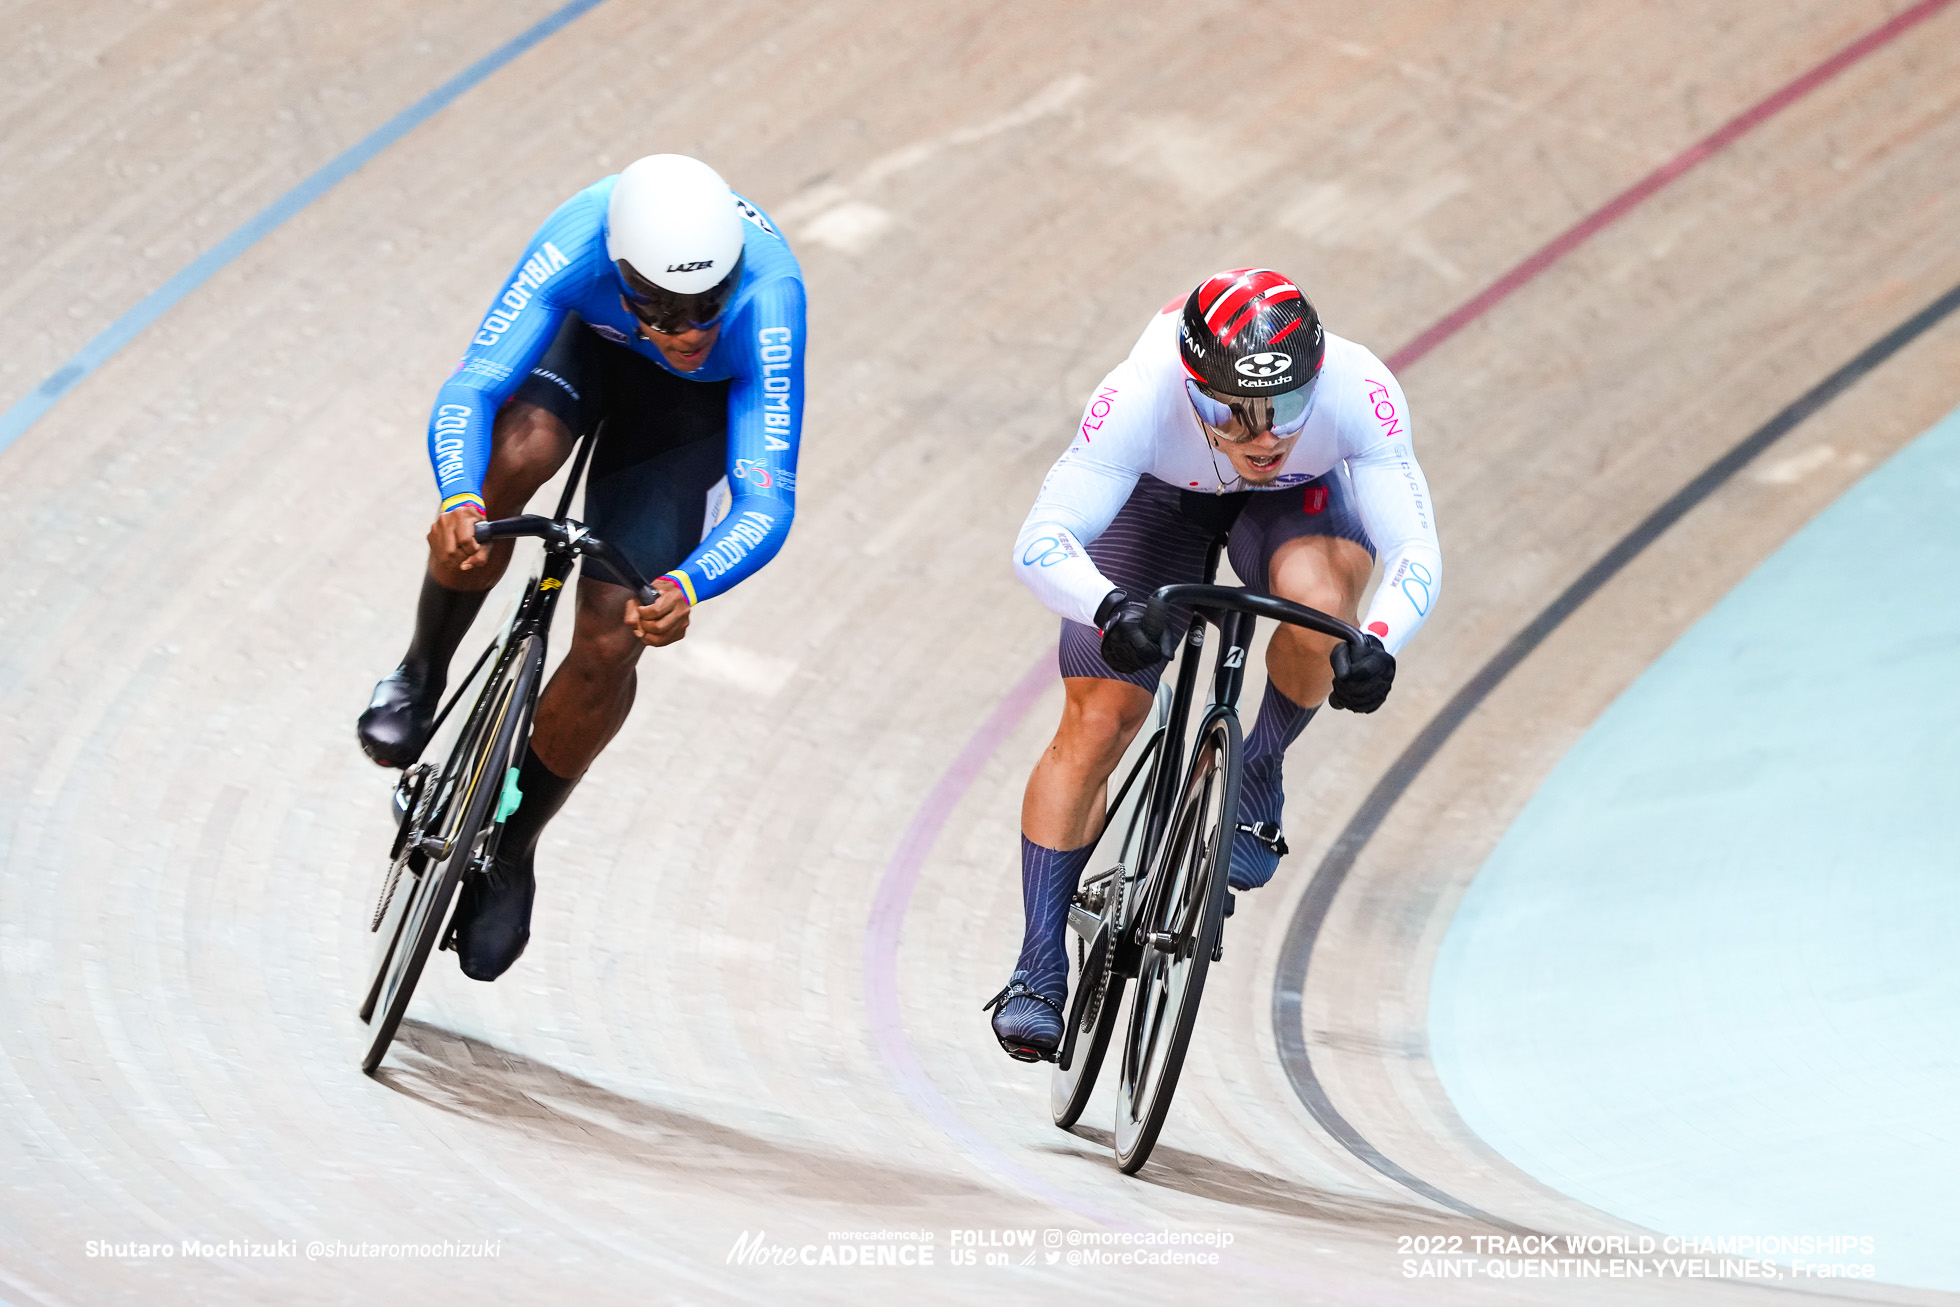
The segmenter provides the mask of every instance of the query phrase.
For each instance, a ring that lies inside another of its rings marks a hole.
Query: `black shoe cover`
[[[487,873],[470,873],[465,876],[451,927],[461,970],[470,978],[485,982],[497,980],[522,954],[530,937],[529,925],[535,892],[535,874],[531,855],[508,860],[499,855]]]
[[[412,677],[405,666],[397,668],[377,684],[369,706],[358,719],[357,732],[362,747],[371,760],[383,766],[401,768],[413,764],[427,742],[439,705],[442,686],[429,686]]]

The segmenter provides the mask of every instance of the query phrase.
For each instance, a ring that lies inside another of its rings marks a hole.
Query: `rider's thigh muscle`
[[[1269,568],[1271,588],[1275,595],[1353,622],[1374,563],[1366,548],[1351,540],[1328,536],[1303,536],[1286,541],[1275,550]]]
[[[560,418],[543,408],[518,399],[506,403],[498,413],[493,430],[492,454],[484,485],[487,516],[497,518],[519,514],[539,487],[552,477],[572,451],[574,435]]]

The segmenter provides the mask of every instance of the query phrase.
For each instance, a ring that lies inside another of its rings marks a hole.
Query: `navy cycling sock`
[[[1269,678],[1257,720],[1247,740],[1241,781],[1239,821],[1242,825],[1280,824],[1283,804],[1282,771],[1285,750],[1311,720],[1317,709],[1301,707],[1281,692]],[[1233,890],[1254,889],[1267,883],[1277,869],[1278,855],[1262,842],[1243,832],[1235,834],[1230,880]]]
[[[1301,733],[1318,708],[1304,708],[1292,701],[1269,678],[1255,724],[1245,743],[1246,768],[1250,770],[1257,764],[1275,762]]]
[[[1024,900],[1026,923],[1023,943],[1016,969],[1030,988],[1058,1001],[1064,996],[1067,971],[1066,928],[1068,905],[1094,847],[1094,841],[1076,850],[1060,851],[1040,846],[1023,835],[1021,840]]]

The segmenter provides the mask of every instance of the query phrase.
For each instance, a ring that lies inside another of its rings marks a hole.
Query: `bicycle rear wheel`
[[[495,828],[494,806],[503,793],[522,721],[541,672],[544,642],[534,635],[520,638],[499,658],[438,780],[429,783],[420,802],[428,823],[405,845],[391,876],[409,872],[410,882],[385,888],[378,929],[385,941],[366,1008],[372,1013],[370,1041],[362,1059],[362,1069],[372,1075],[390,1048],[428,958],[444,928],[452,899],[464,873],[489,855],[489,838]]]
[[[1208,969],[1221,932],[1240,779],[1241,738],[1236,716],[1221,710],[1201,728],[1172,825],[1155,873],[1145,885],[1135,936],[1141,952],[1121,1063],[1115,1138],[1120,1170],[1132,1175],[1145,1164],[1168,1115],[1196,1019]]]

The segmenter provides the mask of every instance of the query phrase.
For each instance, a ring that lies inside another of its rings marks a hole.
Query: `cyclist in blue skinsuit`
[[[477,520],[514,516],[570,455],[579,437],[603,423],[587,477],[585,521],[653,580],[658,599],[644,608],[603,564],[587,559],[579,581],[572,646],[543,693],[518,783],[523,800],[508,820],[491,874],[465,878],[452,936],[466,975],[492,981],[514,962],[528,942],[537,837],[631,709],[639,653],[684,638],[693,607],[752,575],[778,552],[791,524],[803,400],[805,298],[800,268],[769,219],[699,160],[655,154],[585,189],[560,206],[539,228],[435,404],[427,440],[442,502],[428,534],[429,560],[408,653],[378,686],[357,730],[368,756],[384,766],[407,767],[425,747],[455,649],[510,558],[511,540],[479,546],[471,533]]]

